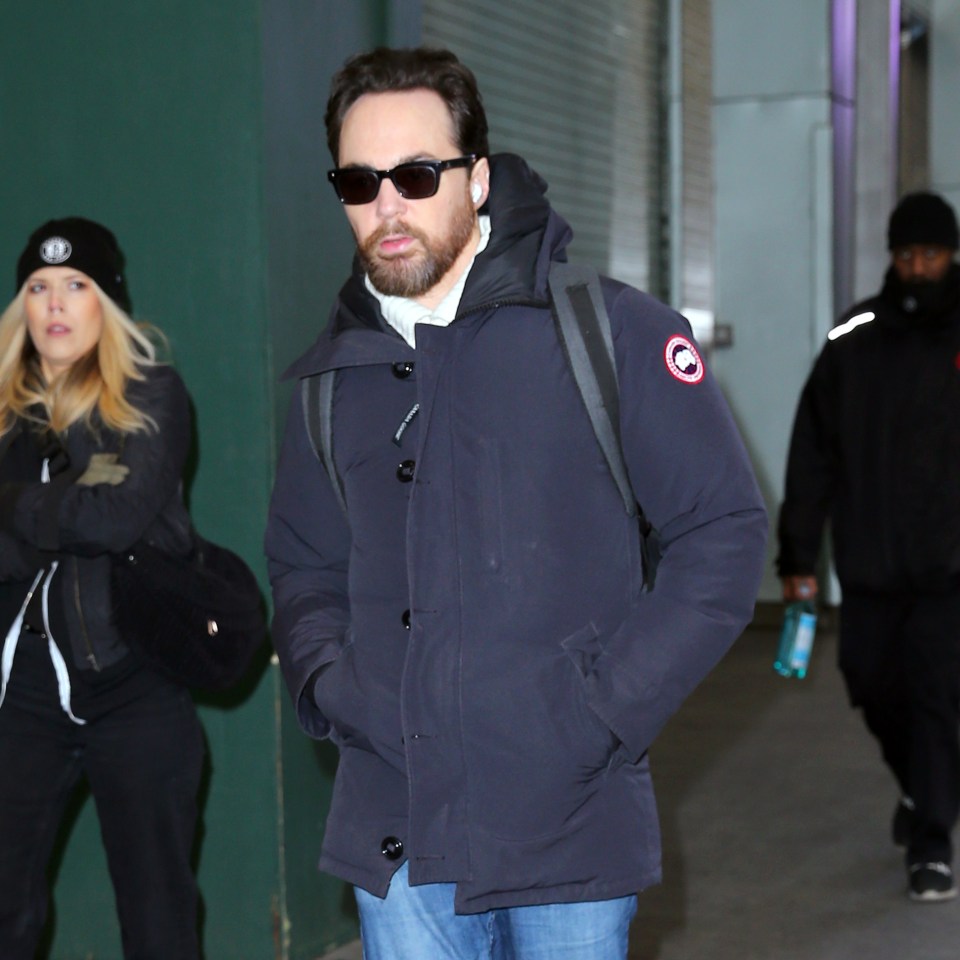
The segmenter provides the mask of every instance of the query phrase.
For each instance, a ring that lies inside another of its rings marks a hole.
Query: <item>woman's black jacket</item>
[[[188,393],[179,375],[169,365],[144,368],[144,379],[128,382],[127,399],[155,423],[146,430],[123,435],[102,427],[92,429],[79,422],[71,426],[61,440],[70,463],[47,482],[12,480],[4,455],[19,432],[33,428],[21,420],[0,441],[0,609],[6,613],[5,631],[22,602],[39,569],[59,559],[59,567],[50,588],[59,592],[52,601],[62,613],[68,637],[56,636],[65,653],[69,645],[77,669],[100,670],[117,662],[129,651],[113,627],[110,588],[111,554],[121,552],[144,537],[173,552],[188,552],[190,543],[190,521],[181,495],[181,478],[189,448],[191,430]],[[120,484],[79,485],[75,482],[89,462],[92,453],[114,452],[130,471]]]

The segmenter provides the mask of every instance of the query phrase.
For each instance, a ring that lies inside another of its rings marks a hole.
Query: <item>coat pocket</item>
[[[361,649],[350,640],[342,649],[338,657],[322,670],[315,683],[314,696],[318,708],[331,725],[330,739],[340,748],[353,747],[376,754],[397,769],[405,769],[405,755],[403,750],[398,686],[392,680],[373,668],[369,655],[365,657]]]
[[[613,760],[619,741],[602,719],[588,703],[584,681],[591,671],[595,661],[603,649],[597,627],[591,622],[561,642],[561,646],[574,667],[576,676],[575,691],[571,701],[571,709],[578,715],[585,736],[593,741],[602,743],[604,747],[604,765],[606,766]]]
[[[502,839],[513,841],[553,836],[566,832],[582,813],[590,809],[595,796],[604,786],[606,775],[619,744],[616,737],[589,706],[579,666],[559,642],[549,650],[541,650],[517,662],[508,675],[500,674],[476,700],[487,708],[468,717],[467,751],[478,777],[476,784],[479,802],[476,806],[483,830]],[[583,632],[584,642],[597,635],[592,626]]]
[[[351,703],[357,699],[350,679],[352,672],[350,662],[352,658],[353,642],[349,634],[335,659],[324,665],[314,680],[313,699],[317,707],[331,727],[331,739],[339,745],[343,742],[345,732],[350,730],[349,715],[357,713],[355,709],[351,709]]]

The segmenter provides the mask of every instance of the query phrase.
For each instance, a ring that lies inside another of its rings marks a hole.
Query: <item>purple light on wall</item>
[[[832,91],[834,98],[851,104],[855,96],[856,80],[856,28],[857,6],[856,0],[834,0],[832,7]]]
[[[900,94],[901,52],[901,0],[890,0],[889,41],[889,121],[894,132],[894,143],[899,135],[899,98]],[[897,198],[898,166],[895,153],[890,168],[891,179],[890,186],[890,197]]]

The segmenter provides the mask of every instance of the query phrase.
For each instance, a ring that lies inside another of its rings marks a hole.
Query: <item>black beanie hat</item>
[[[93,221],[80,217],[49,220],[32,233],[17,263],[16,278],[17,292],[34,270],[49,266],[71,267],[91,277],[107,295],[125,311],[130,312],[130,301],[124,277],[124,258],[113,233],[105,227]]]
[[[957,221],[953,208],[939,195],[926,192],[918,192],[903,197],[891,214],[888,227],[888,250],[915,244],[933,244],[956,250],[960,244]]]

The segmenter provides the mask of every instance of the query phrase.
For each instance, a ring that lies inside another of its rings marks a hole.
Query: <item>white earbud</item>
[[[483,191],[481,185],[475,182],[471,185],[471,198],[474,203],[478,202],[482,195]]]

